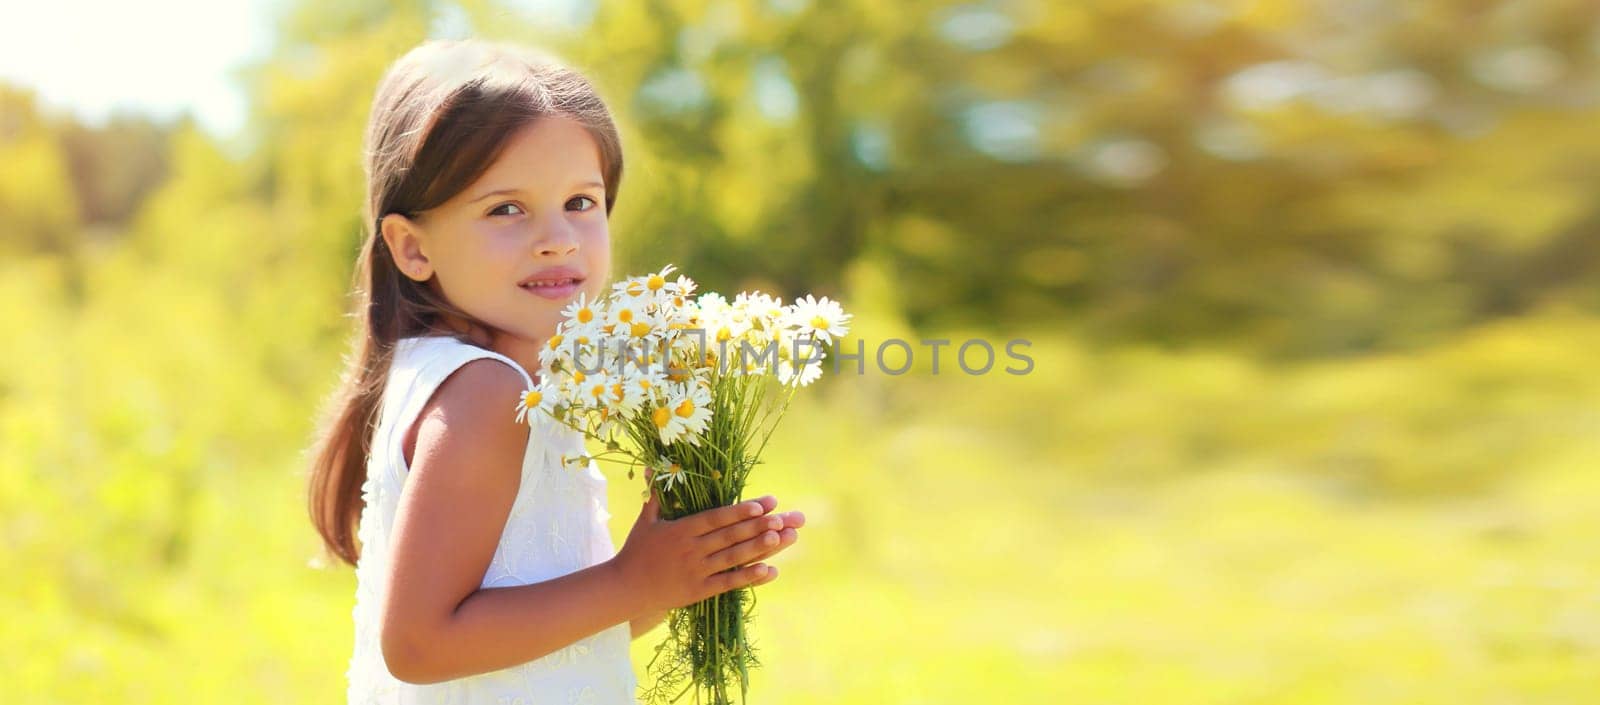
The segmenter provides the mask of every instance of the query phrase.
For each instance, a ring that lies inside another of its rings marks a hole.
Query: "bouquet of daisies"
[[[696,283],[684,276],[668,279],[675,268],[669,264],[659,272],[618,281],[606,298],[592,301],[582,294],[563,311],[564,319],[540,355],[541,385],[526,391],[518,405],[518,421],[542,413],[604,445],[602,453],[563,460],[583,465],[591,458],[626,463],[631,480],[637,467],[649,468],[650,491],[658,492],[663,518],[676,518],[741,501],[746,480],[796,390],[820,378],[827,346],[848,332],[849,317],[836,302],[808,295],[788,305],[762,292],[741,292],[731,302],[717,292],[695,295]],[[745,635],[752,591],[740,588],[671,612],[667,637],[648,666],[655,685],[646,695],[649,702],[674,702],[694,688],[697,702],[730,703],[730,684],[737,678],[742,701],[748,690],[748,668],[759,665]]]

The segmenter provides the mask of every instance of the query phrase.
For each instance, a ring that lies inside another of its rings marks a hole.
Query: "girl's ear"
[[[380,219],[380,236],[384,239],[397,266],[405,276],[419,282],[425,282],[433,276],[432,264],[422,250],[423,243],[421,227],[416,222],[401,214],[391,213]]]

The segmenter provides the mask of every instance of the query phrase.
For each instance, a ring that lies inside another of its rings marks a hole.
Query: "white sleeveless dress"
[[[403,453],[404,436],[425,403],[449,375],[472,359],[494,358],[513,366],[531,387],[531,377],[517,362],[501,354],[448,337],[412,337],[397,343],[378,424],[373,435],[363,494],[366,503],[357,530],[363,549],[356,569],[355,644],[348,672],[348,702],[352,704],[636,705],[637,682],[630,659],[630,625],[624,621],[533,661],[504,669],[439,683],[420,685],[406,683],[391,676],[382,656],[379,633],[390,534],[407,468]],[[531,426],[517,495],[481,587],[513,586],[550,580],[610,559],[616,552],[607,528],[606,481],[591,460],[583,470],[560,465],[561,454],[577,455],[584,448],[582,435],[541,415]],[[485,400],[514,415],[516,398]]]

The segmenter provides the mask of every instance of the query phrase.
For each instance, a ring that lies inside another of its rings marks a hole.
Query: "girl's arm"
[[[521,465],[530,432],[509,413],[523,384],[521,376],[499,360],[485,359],[469,362],[447,378],[420,413],[415,428],[415,453],[398,505],[381,630],[382,653],[392,675],[406,682],[429,683],[492,671],[533,660],[606,628],[642,617],[645,603],[627,590],[613,560],[544,582],[512,587],[479,589],[519,488]]]

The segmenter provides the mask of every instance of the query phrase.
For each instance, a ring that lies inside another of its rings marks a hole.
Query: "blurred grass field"
[[[772,702],[1411,703],[1592,702],[1600,647],[1600,563],[1584,547],[1599,537],[1600,410],[1595,381],[1584,372],[1600,326],[1558,314],[1478,329],[1431,353],[1269,368],[1223,354],[1123,350],[1091,355],[1058,338],[1036,346],[1037,378],[956,377],[890,383],[893,408],[865,414],[861,396],[841,383],[827,404],[810,406],[786,428],[770,489],[815,519],[774,588],[765,618],[782,640],[770,645]]]

